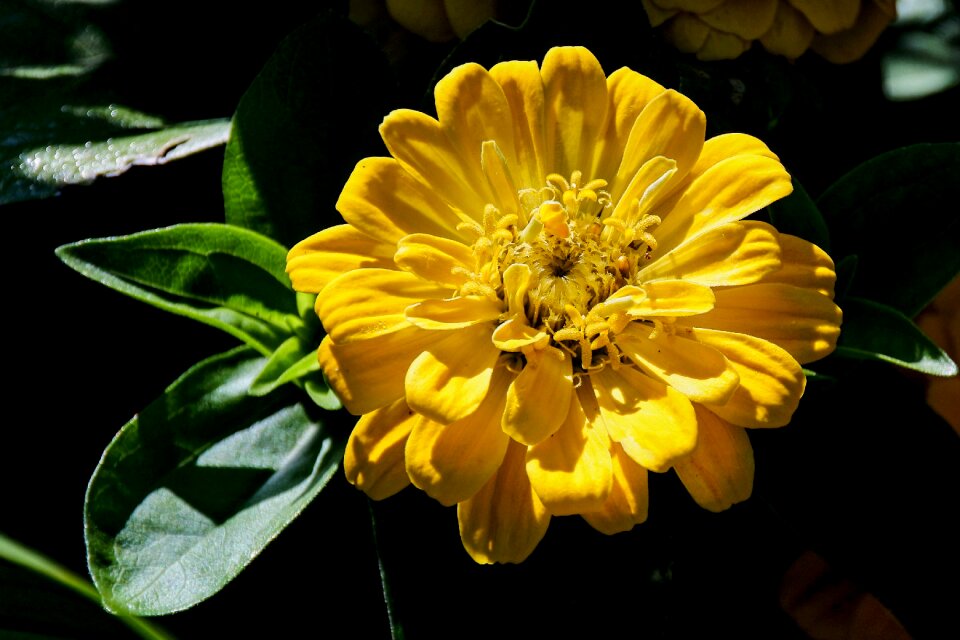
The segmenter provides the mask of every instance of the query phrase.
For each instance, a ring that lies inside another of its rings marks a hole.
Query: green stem
[[[4,559],[45,576],[55,581],[100,605],[102,601],[99,593],[92,584],[46,557],[0,534],[0,558]],[[173,640],[173,636],[140,618],[132,616],[118,615],[119,619],[141,637],[150,640]]]

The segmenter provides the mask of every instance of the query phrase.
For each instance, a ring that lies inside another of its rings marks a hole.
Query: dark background
[[[807,637],[781,608],[777,597],[784,572],[804,550],[816,551],[837,571],[880,598],[916,638],[948,637],[955,630],[958,526],[950,520],[957,507],[957,435],[923,406],[923,380],[880,365],[862,364],[841,385],[812,381],[792,426],[750,435],[758,458],[754,498],[722,514],[709,514],[695,506],[673,474],[652,477],[650,520],[631,532],[607,538],[576,518],[554,518],[545,540],[522,566],[476,566],[460,546],[454,509],[446,509],[413,488],[374,506],[338,472],[316,501],[223,591],[191,610],[156,620],[177,637],[389,637],[370,510],[398,616],[409,637],[568,636],[795,638]],[[85,576],[82,503],[88,478],[115,431],[194,362],[235,345],[230,336],[130,300],[69,270],[52,254],[57,246],[89,237],[120,235],[179,222],[224,220],[220,180],[222,148],[163,166],[132,169],[124,176],[64,189],[58,197],[4,206],[7,415],[0,452],[0,530]],[[645,17],[600,3],[595,8],[558,2],[536,14],[543,27],[538,37],[467,43],[446,65],[473,58],[487,66],[501,58],[540,59],[551,44],[586,44],[609,72],[626,64],[688,94],[708,114],[709,135],[737,129],[761,136],[814,197],[845,172],[871,156],[913,142],[958,141],[958,88],[918,101],[891,104],[880,94],[879,55],[893,44],[891,34],[858,64],[835,68],[810,55],[790,64],[753,50],[734,63],[703,64],[671,53],[649,33]],[[299,3],[277,2],[247,10],[231,3],[124,2],[94,12],[114,54],[87,91],[175,122],[228,116],[281,39],[316,14]],[[395,69],[405,88],[390,87],[390,107],[431,108],[423,97],[451,46],[409,42]],[[891,268],[896,269],[896,244],[924,242],[923,211],[908,211],[902,228],[891,230]],[[71,637],[71,608],[51,612],[51,629],[22,629]],[[318,216],[318,228],[334,222],[332,201]],[[123,628],[107,626],[91,637],[125,637]],[[346,147],[342,165],[347,172],[361,155]],[[747,88],[737,97],[727,89],[733,77]],[[347,430],[354,419],[342,413],[330,418]],[[342,99],[349,105],[352,87],[342,86]]]

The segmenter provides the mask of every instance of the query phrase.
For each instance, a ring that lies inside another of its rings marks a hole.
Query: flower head
[[[805,388],[800,364],[832,352],[839,331],[840,311],[832,302],[834,264],[820,248],[761,222],[741,219],[792,191],[790,178],[775,155],[758,139],[737,133],[704,140],[705,116],[690,100],[625,67],[607,76],[586,48],[551,48],[540,67],[534,62],[508,61],[487,70],[473,63],[454,68],[435,88],[438,119],[410,110],[393,111],[379,129],[392,157],[363,159],[349,178],[336,206],[348,223],[321,231],[291,249],[287,266],[296,289],[320,293],[315,307],[328,334],[319,348],[320,365],[349,411],[361,416],[348,442],[344,464],[348,479],[377,500],[412,483],[445,505],[457,505],[462,543],[476,562],[522,561],[545,534],[551,516],[579,514],[605,534],[628,530],[647,516],[647,473],[674,469],[696,502],[717,511],[749,497],[753,476],[752,449],[743,427],[780,427],[788,422]]]
[[[654,27],[660,27],[666,37],[681,51],[695,54],[702,60],[733,59],[748,49],[757,40],[767,51],[793,59],[811,49],[832,63],[848,63],[862,57],[896,15],[895,0],[839,0],[827,2],[820,0],[643,0],[643,5]]]

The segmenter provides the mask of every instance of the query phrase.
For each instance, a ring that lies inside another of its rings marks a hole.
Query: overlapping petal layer
[[[529,555],[546,532],[551,516],[578,514],[607,535],[629,529],[647,518],[647,473],[674,469],[696,503],[717,511],[749,497],[753,480],[753,454],[744,428],[781,426],[789,421],[805,388],[800,364],[826,356],[836,344],[842,314],[832,301],[835,274],[831,258],[812,244],[746,217],[792,191],[791,180],[774,153],[751,135],[727,134],[704,141],[705,116],[688,98],[626,68],[606,76],[596,58],[583,47],[552,48],[542,63],[504,61],[488,71],[473,63],[458,67],[436,85],[437,119],[411,110],[393,111],[380,128],[391,158],[368,158],[357,164],[336,205],[347,223],[310,236],[290,251],[288,268],[296,289],[320,293],[315,307],[328,334],[317,353],[326,376],[350,412],[361,415],[344,454],[347,478],[377,500],[412,484],[447,506],[456,504],[463,546],[477,562],[519,562]],[[665,20],[702,11],[713,29],[746,21],[751,33],[787,20],[773,0],[755,0],[750,18],[721,0],[655,0]]]
[[[702,60],[733,59],[748,49],[753,41],[759,41],[767,51],[793,59],[801,55],[810,48],[831,62],[846,63],[862,57],[896,15],[895,3],[891,0],[714,0],[683,2],[672,0],[642,0],[653,27],[660,27],[667,38],[681,51],[695,54]]]

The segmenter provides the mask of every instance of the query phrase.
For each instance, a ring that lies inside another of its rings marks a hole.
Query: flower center
[[[572,353],[583,370],[602,365],[617,350],[609,340],[608,331],[623,328],[628,320],[623,318],[609,322],[610,311],[603,304],[616,291],[633,283],[639,265],[657,245],[648,229],[660,223],[659,217],[638,213],[639,203],[615,208],[604,179],[583,180],[581,171],[574,171],[568,179],[558,174],[549,174],[543,187],[521,189],[517,195],[517,211],[504,213],[492,205],[486,205],[482,224],[471,222],[461,225],[474,230],[478,237],[473,247],[477,270],[459,293],[463,295],[485,295],[499,298],[507,307],[511,294],[504,285],[504,272],[513,265],[525,265],[530,275],[526,290],[504,314],[504,319],[518,311],[515,307],[522,303],[522,313],[531,328],[547,332],[555,345]]]

